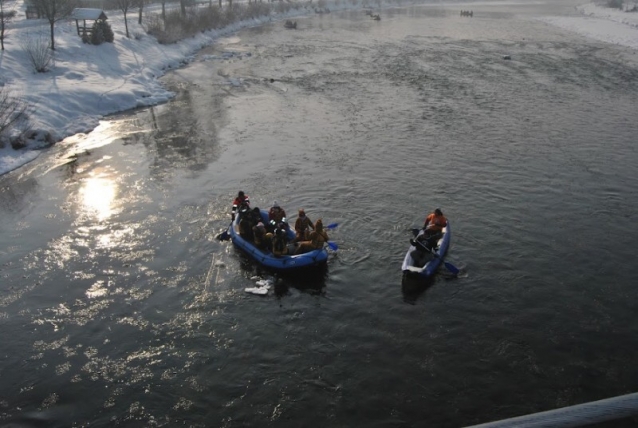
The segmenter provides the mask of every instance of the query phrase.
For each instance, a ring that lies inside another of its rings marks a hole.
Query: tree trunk
[[[143,10],[143,6],[144,4],[142,0],[140,3],[138,15],[138,24],[140,25],[142,24]]]
[[[0,46],[2,51],[4,51],[5,50],[4,45],[4,41],[5,21],[5,17],[3,9],[3,0],[0,0]]]
[[[161,14],[164,25],[166,22],[166,16],[165,3],[163,0],[161,7],[162,5],[162,12]]]
[[[130,38],[128,26],[127,19],[127,14],[125,11],[123,14],[124,18],[125,26],[126,37],[129,38]]]
[[[54,31],[54,21],[52,20],[50,20],[50,30],[51,46],[51,50],[55,50]]]
[[[185,17],[186,15],[186,11],[185,0],[180,0],[180,5],[182,17]]]

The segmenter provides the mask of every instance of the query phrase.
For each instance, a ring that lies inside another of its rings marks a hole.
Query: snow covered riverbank
[[[172,45],[160,45],[154,37],[146,35],[133,14],[129,14],[128,24],[131,38],[126,38],[122,13],[117,11],[108,11],[108,20],[115,34],[114,42],[95,46],[84,44],[78,36],[73,20],[56,23],[56,46],[55,61],[48,73],[35,73],[21,44],[28,37],[48,37],[48,24],[43,20],[24,20],[24,5],[18,2],[18,15],[6,30],[5,50],[0,57],[0,83],[11,95],[21,98],[31,106],[29,114],[32,128],[52,132],[56,138],[62,138],[78,133],[86,133],[95,128],[103,116],[133,108],[158,104],[173,97],[157,79],[168,70],[179,67],[189,61],[198,50],[213,43],[219,38],[246,27],[261,25],[267,22],[314,13],[312,8],[304,7],[285,14],[240,22],[218,31],[209,31]],[[598,40],[624,45],[638,50],[638,13],[628,13],[590,4],[577,7],[583,17],[544,17],[544,21]],[[26,149],[17,151],[9,147],[0,148],[0,175],[8,172],[34,159],[39,152]],[[340,1],[339,6],[328,4],[332,10],[358,7],[352,3]],[[385,6],[396,6],[395,2],[388,2]]]

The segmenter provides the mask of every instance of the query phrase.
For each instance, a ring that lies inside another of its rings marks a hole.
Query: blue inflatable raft
[[[239,223],[241,219],[242,213],[239,213],[231,224],[229,232],[232,241],[234,245],[242,250],[257,262],[270,270],[283,272],[286,271],[295,271],[301,269],[321,266],[326,264],[328,257],[328,252],[326,248],[319,249],[309,252],[297,255],[288,255],[276,257],[270,250],[262,250],[258,248],[251,242],[243,238],[239,233]],[[259,210],[264,224],[268,224],[268,213],[264,210]],[[292,242],[295,237],[294,231],[287,227],[288,242]],[[289,244],[289,252],[294,251],[293,246]]]

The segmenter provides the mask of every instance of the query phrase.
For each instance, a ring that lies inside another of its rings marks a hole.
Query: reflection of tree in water
[[[196,172],[206,169],[208,165],[219,157],[218,129],[223,119],[223,96],[203,97],[201,91],[197,91],[197,85],[190,85],[186,87],[176,88],[177,97],[168,103],[142,110],[136,113],[135,125],[141,132],[131,134],[124,138],[126,143],[139,142],[145,145],[154,156],[151,166],[151,174],[160,178],[177,170],[186,169]]]
[[[27,205],[29,204],[28,197],[36,195],[40,187],[38,181],[34,178],[29,176],[25,180],[15,177],[10,173],[0,178],[0,211],[7,213],[19,213],[27,210]]]

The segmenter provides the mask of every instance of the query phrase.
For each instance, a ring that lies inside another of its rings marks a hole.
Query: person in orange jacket
[[[426,217],[423,228],[426,231],[431,231],[432,233],[436,233],[441,232],[443,228],[447,225],[447,220],[443,214],[440,208],[436,208],[433,213],[431,213]]]
[[[427,237],[430,237],[441,234],[444,227],[447,226],[447,219],[443,214],[440,208],[436,208],[433,213],[429,214],[426,218],[423,228]]]
[[[314,226],[314,230],[309,235],[309,240],[300,242],[294,254],[300,254],[323,248],[323,247],[328,240],[329,242],[329,238],[323,227],[322,219],[318,219]]]
[[[442,231],[445,226],[447,226],[447,220],[440,209],[436,208],[433,213],[432,213],[427,216],[423,227],[424,233],[419,235],[416,239],[410,239],[410,244],[416,247],[419,252],[426,252],[435,250],[437,245],[438,240],[442,237]]]

